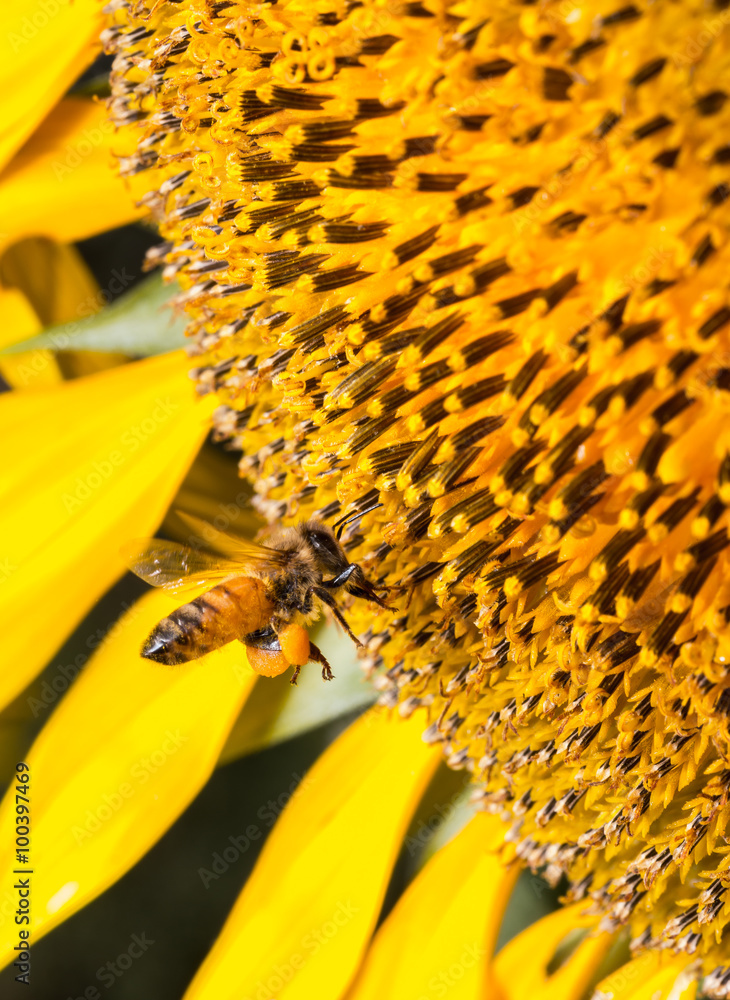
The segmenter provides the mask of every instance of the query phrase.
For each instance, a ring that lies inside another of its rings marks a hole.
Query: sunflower
[[[340,520],[348,556],[393,590],[397,613],[353,605],[348,613],[366,645],[364,664],[382,702],[326,751],[281,816],[225,927],[187,996],[352,996],[583,996],[693,996],[699,976],[708,996],[728,996],[730,975],[723,937],[726,914],[728,545],[727,333],[728,111],[723,82],[730,78],[726,11],[698,4],[363,2],[114,2],[102,38],[115,57],[109,109],[119,129],[113,150],[166,241],[149,256],[182,286],[199,400],[185,386],[178,354],[129,364],[37,394],[9,394],[26,477],[45,467],[37,505],[17,512],[7,584],[27,645],[30,588],[46,530],[49,596],[74,566],[53,625],[36,641],[8,695],[16,693],[121,570],[111,539],[158,525],[212,417],[216,436],[244,453],[239,468],[253,481],[256,507],[272,521]],[[132,607],[45,727],[29,759],[39,784],[35,933],[49,929],[107,886],[149,848],[208,777],[253,682],[235,649],[211,658],[207,670],[151,677],[135,653],[141,638],[171,605],[155,593]],[[373,936],[397,849],[441,755],[470,773],[480,814],[428,861]],[[564,886],[568,904],[492,955],[518,860]],[[610,941],[625,928],[635,957],[599,984]],[[73,418],[89,404],[99,410],[91,430]],[[131,705],[128,692],[144,685],[145,706]],[[579,945],[566,932],[591,929]],[[64,428],[49,444],[48,423]],[[88,757],[89,732],[101,747]]]

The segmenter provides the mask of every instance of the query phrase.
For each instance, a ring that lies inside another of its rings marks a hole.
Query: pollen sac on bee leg
[[[298,624],[292,623],[278,633],[278,637],[282,652],[291,665],[302,666],[309,662],[310,656],[310,643],[309,636],[305,628]]]
[[[287,670],[290,664],[284,653],[280,650],[263,649],[246,645],[246,651],[249,663],[253,670],[260,675],[268,677],[275,677]]]

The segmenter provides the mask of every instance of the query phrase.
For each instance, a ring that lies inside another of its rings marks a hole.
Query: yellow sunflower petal
[[[119,144],[103,104],[86,98],[68,97],[52,110],[41,126],[0,175],[0,216],[2,223],[0,242],[7,243],[30,234],[40,234],[64,242],[75,241],[140,218],[145,212],[135,206],[139,181],[124,181],[113,168],[113,152]]]
[[[123,268],[110,276],[110,287],[102,290],[78,250],[72,245],[55,242],[44,237],[28,237],[10,245],[0,259],[0,295],[5,291],[23,294],[34,312],[35,324],[29,329],[18,323],[6,331],[0,346],[4,347],[30,337],[47,327],[78,322],[98,312],[111,298],[111,292],[120,293],[133,279]],[[45,350],[37,352],[30,351],[19,360],[12,356],[0,362],[11,375],[5,379],[15,387],[35,387],[49,383],[49,371],[55,375],[54,381],[88,375],[127,361],[128,356],[118,352],[66,350],[54,355]],[[41,364],[41,359],[48,361],[53,356],[53,363]],[[63,341],[58,337],[59,348]]]
[[[176,512],[181,511],[218,524],[227,531],[253,538],[262,526],[262,518],[255,511],[251,503],[252,489],[239,475],[237,460],[230,452],[224,453],[214,445],[206,443],[200,450],[181,487],[173,507],[163,522],[166,536],[183,542],[189,535],[190,530]]]
[[[696,971],[689,968],[691,960],[686,957],[670,957],[653,952],[647,952],[632,961],[625,964],[600,982],[596,988],[596,995],[605,1000],[693,1000],[697,992],[697,980]]]
[[[3,320],[0,324],[0,349],[30,337],[40,331],[41,324],[35,311],[24,293],[16,288],[0,287],[0,316]]]
[[[76,319],[93,314],[103,306],[105,301],[91,272],[76,248],[39,237],[29,237],[9,246],[0,259],[0,315],[3,321],[0,333],[0,349],[28,339],[41,331],[43,327]],[[77,377],[82,374],[89,374],[125,360],[121,355],[100,355],[100,362],[88,364],[86,352],[67,352],[61,357],[45,349],[35,349],[19,354],[0,358],[0,370],[8,384],[16,388],[38,388],[62,381],[63,377]]]
[[[143,856],[200,790],[212,771],[229,730],[256,677],[248,667],[243,647],[236,642],[181,669],[163,668],[139,656],[139,646],[152,627],[180,601],[157,590],[144,596],[116,625],[46,725],[26,760],[30,768],[31,852],[32,885],[31,936],[37,938],[103,891]],[[0,931],[0,959],[7,962],[17,941],[17,927],[5,920]],[[16,863],[14,846],[6,839],[0,858],[4,886],[11,886]],[[11,829],[14,823],[15,787],[0,808],[1,829]]]
[[[373,929],[409,818],[439,760],[421,741],[422,718],[399,723],[381,711],[372,711],[353,724],[321,757],[298,788],[272,832],[254,870],[217,941],[187,992],[185,1000],[240,1000],[260,994],[282,1000],[339,998],[354,975]]]
[[[346,1000],[380,1000],[387,995],[407,1000],[448,995],[449,1000],[480,1000],[489,981],[490,961],[506,904],[518,873],[518,867],[506,868],[495,853],[504,836],[504,825],[498,818],[482,813],[474,818],[462,832],[432,858],[408,889],[376,936],[352,990]],[[491,982],[489,995],[495,997],[494,986]]]
[[[41,237],[29,237],[9,246],[0,259],[0,280],[5,288],[14,288],[23,292],[44,327],[65,322],[93,314],[105,304],[106,299],[100,296],[98,284],[78,250],[74,247]],[[3,346],[16,342],[18,338],[6,340]]]
[[[21,388],[31,385],[36,388],[56,384],[62,380],[62,375],[56,359],[50,350],[35,350],[14,355],[0,357],[0,373],[7,384],[15,388]],[[0,348],[30,337],[41,331],[41,324],[36,313],[25,295],[17,288],[0,288]]]
[[[0,419],[6,432],[4,477],[0,485],[0,565],[5,613],[14,626],[4,642],[5,662],[13,665],[0,678],[0,704],[4,704],[26,685],[97,599],[126,568],[118,554],[120,545],[131,537],[153,534],[208,429],[212,399],[198,402],[188,379],[183,351],[113,369],[46,390],[7,393],[0,397]]]
[[[0,314],[3,320],[3,328],[0,332],[0,347],[6,347],[34,336],[46,326],[77,320],[97,312],[109,298],[108,291],[99,289],[97,282],[75,246],[54,242],[44,237],[30,237],[10,245],[0,259]],[[18,355],[0,357],[0,370],[8,384],[16,388],[37,388],[71,378],[93,373],[128,360],[125,355],[109,352],[67,351],[59,355],[44,349],[33,349]]]
[[[98,37],[102,26],[102,7],[98,0],[13,0],[13,4],[3,5],[3,30],[0,36],[0,121],[4,122],[0,135],[0,168],[4,165],[31,134],[60,97],[93,59],[99,49]]]
[[[595,926],[595,917],[584,916],[585,903],[578,903],[560,909],[533,924],[510,941],[497,955],[494,965],[496,978],[507,1000],[579,1000],[583,995],[612,941],[612,936],[606,933],[586,938],[564,964],[551,975],[548,968],[558,948],[573,930]]]

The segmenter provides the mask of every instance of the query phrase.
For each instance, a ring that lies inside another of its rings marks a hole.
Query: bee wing
[[[260,570],[281,568],[287,564],[289,557],[287,553],[260,545],[254,542],[215,528],[212,524],[195,516],[176,510],[177,516],[186,524],[205,545],[243,563],[254,565]]]
[[[172,542],[153,538],[131,541],[122,547],[121,553],[130,569],[144,581],[156,587],[161,587],[173,593],[196,589],[208,589],[231,577],[246,575],[246,567],[239,562],[228,560]]]

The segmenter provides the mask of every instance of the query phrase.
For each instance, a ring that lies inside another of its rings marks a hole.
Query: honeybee
[[[127,545],[122,551],[132,571],[147,583],[177,593],[205,587],[203,594],[177,608],[155,626],[141,649],[142,656],[170,666],[193,660],[236,639],[244,644],[252,668],[261,675],[273,677],[294,666],[291,682],[295,684],[302,666],[311,661],[321,664],[323,680],[334,678],[325,654],[310,640],[306,627],[320,614],[316,600],[327,606],[357,646],[361,645],[338,607],[335,595],[339,589],[391,611],[376,591],[390,588],[371,584],[359,564],[350,562],[331,528],[318,520],[308,520],[293,527],[280,529],[263,545],[228,534],[197,518],[180,514],[187,524],[226,557],[165,540],[149,539]]]

